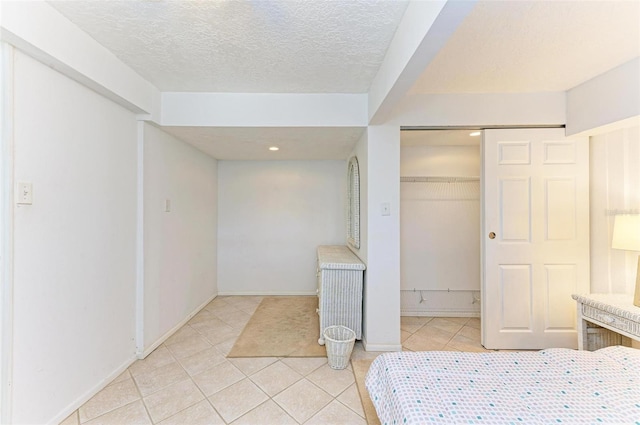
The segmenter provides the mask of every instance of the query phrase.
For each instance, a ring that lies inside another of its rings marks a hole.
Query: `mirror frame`
[[[354,156],[349,159],[348,166],[347,209],[347,243],[354,248],[359,249],[360,247],[360,189],[359,166],[357,157]]]

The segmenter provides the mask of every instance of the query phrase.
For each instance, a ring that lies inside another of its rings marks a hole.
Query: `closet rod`
[[[445,182],[449,183],[456,182],[471,182],[478,181],[481,179],[479,177],[469,176],[466,177],[462,176],[404,176],[400,177],[400,182]]]
[[[451,288],[443,289],[420,289],[414,288],[412,289],[401,289],[401,291],[412,292],[466,292],[480,292],[480,289],[449,289]]]

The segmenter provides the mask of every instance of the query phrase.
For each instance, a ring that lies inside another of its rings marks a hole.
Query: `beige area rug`
[[[365,414],[368,425],[380,425],[380,422],[378,418],[373,404],[365,387],[365,377],[373,360],[362,359],[360,360],[352,360],[351,362],[358,390]]]
[[[316,311],[318,300],[316,296],[280,296],[264,298],[237,339],[227,357],[326,357],[326,348],[318,344],[319,332],[319,320]]]

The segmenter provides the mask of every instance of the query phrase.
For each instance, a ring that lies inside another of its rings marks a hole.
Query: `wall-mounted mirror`
[[[347,214],[347,241],[349,245],[357,249],[360,249],[360,185],[358,159],[355,156],[350,158],[348,165],[348,179]]]

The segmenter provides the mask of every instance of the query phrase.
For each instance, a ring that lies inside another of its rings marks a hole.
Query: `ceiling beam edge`
[[[271,93],[199,93],[165,92],[161,94],[162,112],[160,124],[164,126],[236,127],[367,127],[366,109],[367,101],[367,94],[293,94]]]
[[[137,114],[148,114],[152,119],[160,115],[160,97],[158,89],[66,18],[46,2],[0,2],[2,17],[0,24],[0,34],[1,40],[15,47],[22,52],[120,105]]]
[[[411,87],[476,4],[476,0],[460,1],[441,0],[428,2],[418,1],[411,1],[408,6],[403,18],[390,45],[384,60],[369,90],[368,109],[369,124],[380,124],[384,122],[397,103]]]

